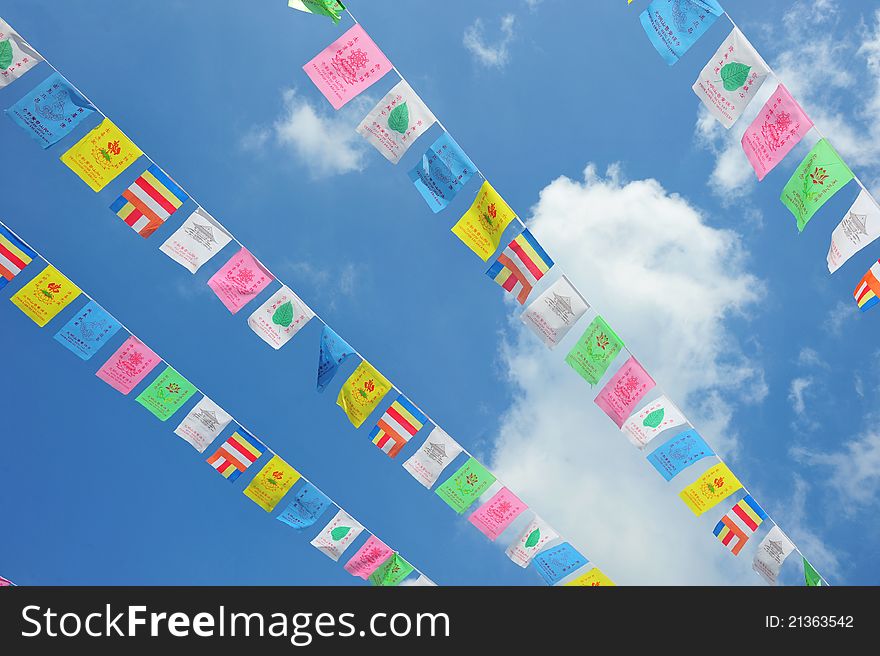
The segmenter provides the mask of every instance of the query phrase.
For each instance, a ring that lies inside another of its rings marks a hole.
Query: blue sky
[[[852,184],[830,201],[801,235],[777,196],[815,137],[813,133],[759,186],[738,150],[739,135],[760,105],[756,103],[728,135],[708,121],[689,87],[730,27],[720,20],[678,65],[668,68],[645,38],[636,15],[646,2],[448,2],[350,3],[359,20],[565,271],[831,583],[877,584],[879,450],[876,315],[855,312],[851,290],[878,253],[869,246],[830,277],[824,260],[831,231],[858,191]],[[354,125],[397,80],[390,75],[340,112],[333,112],[300,67],[343,31],[330,22],[271,3],[168,2],[146,6],[98,0],[84,4],[8,0],[1,14],[324,318],[618,583],[758,583],[749,569],[750,550],[733,559],[710,534],[719,512],[695,521],[675,494],[698,470],[666,484],[591,403],[595,393],[562,362],[568,343],[551,353],[520,328],[517,309],[483,273],[486,267],[448,231],[478,190],[475,179],[446,211],[434,216],[411,187],[405,174],[440,131],[435,125],[395,168],[354,134]],[[172,432],[183,411],[164,424],[92,375],[123,337],[85,364],[50,338],[80,303],[40,330],[6,300],[0,310],[7,387],[2,406],[7,445],[0,467],[0,574],[22,584],[359,584],[337,565],[241,494],[248,477],[231,486]],[[185,213],[143,241],[108,210],[111,201],[147,166],[142,159],[99,194],[93,193],[56,159],[98,120],[94,117],[46,152],[8,119],[0,121],[6,184],[0,198],[0,216],[151,346],[391,546],[440,584],[540,584],[537,573],[514,566],[502,553],[509,534],[493,545],[369,442],[370,421],[355,432],[334,403],[336,386],[319,397],[313,388],[320,323],[313,321],[279,353],[267,347],[245,324],[249,308],[232,318],[204,284],[232,247],[193,277],[157,250]],[[880,188],[880,19],[872,2],[744,2],[727,4],[742,29],[869,188]],[[10,106],[51,72],[43,65],[0,92],[1,107]],[[791,558],[783,580],[797,583],[801,572]]]

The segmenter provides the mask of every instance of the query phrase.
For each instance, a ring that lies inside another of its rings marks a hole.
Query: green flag
[[[797,220],[798,230],[802,231],[814,214],[838,191],[854,178],[853,173],[827,140],[823,138],[813,148],[801,163],[784,188],[780,200],[790,210]]]
[[[804,558],[803,561],[806,586],[813,587],[823,586],[822,579],[818,572],[814,569],[810,563]]]
[[[471,506],[496,480],[494,476],[485,467],[471,456],[463,466],[436,490],[436,494],[442,498],[448,505],[461,514]]]
[[[135,400],[146,408],[162,421],[167,420],[183,405],[196,390],[195,386],[188,381],[171,367],[167,366],[165,370],[146,388],[138,396]]]
[[[404,559],[396,552],[372,573],[369,578],[372,585],[386,587],[399,585],[407,576],[414,571],[414,567]]]
[[[596,316],[584,333],[566,357],[566,362],[580,375],[592,385],[597,384],[624,345],[623,342],[600,316]]]
[[[343,3],[338,0],[289,0],[289,7],[306,12],[330,17],[336,25],[340,20],[340,15],[345,9]]]

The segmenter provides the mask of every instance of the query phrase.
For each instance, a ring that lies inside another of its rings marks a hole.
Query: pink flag
[[[634,357],[630,357],[626,362],[605,385],[594,401],[620,428],[632,413],[635,407],[645,394],[655,386],[655,382]]]
[[[488,501],[480,507],[469,517],[469,521],[493,542],[528,506],[505,486]]]
[[[130,336],[122,345],[101,367],[96,374],[102,380],[123,394],[128,394],[162,359],[134,336]]]
[[[783,85],[779,84],[776,90],[753,122],[747,129],[742,139],[742,147],[749,161],[755,170],[759,181],[763,179],[792,149],[811,128],[813,123]]]
[[[331,104],[337,110],[380,79],[391,70],[391,64],[359,24],[351,28],[340,38],[325,49],[303,67],[306,73]]]
[[[218,271],[208,280],[208,285],[232,314],[236,313],[259,294],[275,278],[243,247],[239,252],[235,255]]]
[[[9,587],[14,585],[12,582],[7,579],[3,578],[5,577],[0,576],[0,587]]]
[[[392,555],[393,551],[380,540],[372,535],[345,565],[344,569],[354,576],[358,576],[366,580],[381,565]]]

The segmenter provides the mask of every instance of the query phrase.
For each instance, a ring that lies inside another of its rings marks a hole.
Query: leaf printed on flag
[[[348,547],[360,534],[363,530],[363,526],[355,520],[347,513],[340,509],[334,517],[322,530],[310,544],[336,562]]]
[[[36,52],[10,25],[0,18],[0,88],[3,88],[22,76],[43,60]]]
[[[279,349],[285,344],[315,316],[314,312],[291,290],[283,285],[278,291],[249,316],[248,323],[249,327],[264,341],[275,349]]]
[[[632,443],[639,448],[643,448],[660,433],[668,429],[684,424],[687,420],[679,409],[664,395],[645,406],[627,420],[621,429]]]
[[[506,554],[514,563],[524,568],[531,562],[532,558],[544,548],[547,543],[557,538],[559,534],[543,520],[536,515],[522,532],[519,537],[508,546]]]
[[[357,132],[370,143],[387,159],[396,165],[412,144],[436,122],[434,115],[405,80],[402,80],[389,91],[358,125]]]

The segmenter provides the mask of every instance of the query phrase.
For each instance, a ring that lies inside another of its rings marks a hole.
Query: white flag
[[[401,585],[405,587],[436,587],[436,583],[423,574],[422,573],[419,577],[411,582],[404,581]]]
[[[309,544],[313,546],[333,560],[338,561],[341,556],[352,542],[358,537],[363,530],[363,526],[341,508],[336,515]]]
[[[880,210],[869,193],[863,189],[845,216],[832,233],[831,243],[827,256],[827,260],[829,272],[833,273],[854,254],[875,240],[880,234]]]
[[[196,404],[174,431],[174,433],[188,442],[201,454],[220,434],[232,420],[231,416],[204,395],[201,400]]]
[[[740,117],[765,80],[769,72],[762,59],[739,29],[734,28],[702,71],[692,88],[713,116],[728,129]]]
[[[160,247],[160,250],[193,273],[220,251],[231,241],[231,236],[224,231],[219,225],[203,208],[199,207],[185,221]]]
[[[535,555],[544,549],[547,543],[559,536],[557,532],[539,517],[535,516],[518,538],[509,545],[505,554],[516,564],[523,568],[527,567]]]
[[[10,25],[0,18],[0,88],[5,87],[23,75],[37,64],[43,60],[33,49]]]
[[[564,275],[557,280],[528,306],[521,316],[521,320],[551,349],[558,345],[574,324],[583,316],[590,306]]]
[[[444,431],[438,427],[435,427],[418,450],[402,465],[417,481],[430,490],[442,472],[462,451],[462,447]]]
[[[667,397],[663,395],[634,414],[625,422],[622,428],[631,442],[639,448],[643,448],[660,433],[670,428],[684,424],[687,420],[682,413]]]
[[[293,291],[283,285],[279,291],[274,294],[249,317],[248,324],[254,332],[275,349],[279,349],[293,337],[315,314]]]
[[[795,546],[777,526],[773,526],[758,548],[752,564],[753,570],[760,574],[770,585],[775,585],[784,560],[795,550]]]
[[[437,119],[405,80],[401,80],[367,115],[356,130],[393,164],[397,164],[407,150]]]

